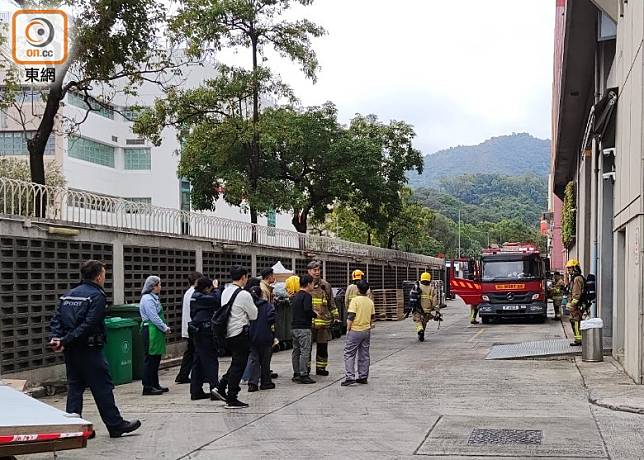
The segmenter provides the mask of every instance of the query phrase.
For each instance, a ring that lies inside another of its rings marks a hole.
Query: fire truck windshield
[[[518,280],[539,279],[541,276],[539,265],[535,259],[531,258],[527,258],[522,260],[483,260],[482,275],[482,281]]]

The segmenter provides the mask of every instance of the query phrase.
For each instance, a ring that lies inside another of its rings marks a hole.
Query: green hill
[[[478,145],[470,146],[457,146],[425,156],[423,175],[409,174],[409,183],[412,188],[429,187],[438,187],[442,178],[448,178],[470,174],[496,174],[512,176],[533,175],[544,177],[548,176],[550,160],[550,141],[536,138],[526,133],[516,133],[509,135],[494,137]]]

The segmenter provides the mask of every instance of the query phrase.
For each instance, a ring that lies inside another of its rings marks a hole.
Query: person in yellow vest
[[[334,301],[331,285],[326,281],[321,278],[321,263],[318,261],[311,261],[307,267],[308,273],[313,279],[313,283],[314,287],[311,293],[313,300],[313,309],[316,315],[313,321],[312,337],[316,344],[316,375],[328,376],[329,372],[326,370],[328,363],[328,343],[331,339],[331,325],[335,322],[339,322],[339,313]]]
[[[430,319],[434,319],[437,315],[440,317],[438,293],[431,283],[431,274],[427,272],[423,272],[420,278],[420,282],[414,287],[415,293],[409,297],[417,299],[413,314],[413,319],[416,324],[416,329],[419,341],[423,342],[427,323]]]
[[[352,272],[352,282],[347,288],[345,292],[345,312],[349,307],[352,299],[359,295],[359,290],[357,286],[358,282],[364,279],[364,272],[358,269]],[[369,289],[366,295],[373,301],[373,295],[371,289]]]
[[[586,307],[586,303],[583,297],[585,286],[585,280],[582,274],[579,262],[575,259],[571,259],[566,263],[566,268],[570,282],[569,287],[568,302],[566,307],[570,312],[570,321],[572,326],[574,337],[574,341],[569,345],[574,346],[580,346],[582,341],[580,325]]]

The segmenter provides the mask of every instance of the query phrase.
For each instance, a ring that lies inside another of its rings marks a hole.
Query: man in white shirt
[[[189,331],[188,324],[190,321],[190,301],[194,292],[197,281],[203,277],[202,273],[196,271],[189,273],[188,280],[191,286],[184,294],[182,305],[182,321],[181,336],[186,340],[187,346],[183,356],[179,373],[174,381],[179,384],[185,384],[190,383],[190,373],[193,361],[194,345]]]
[[[237,397],[240,390],[240,381],[247,364],[250,348],[250,342],[248,332],[251,321],[256,319],[259,314],[250,292],[243,290],[248,280],[248,271],[240,267],[232,267],[231,272],[232,284],[227,286],[222,294],[221,303],[223,308],[234,298],[228,321],[226,340],[226,347],[231,351],[232,359],[229,369],[221,378],[217,387],[213,392],[215,396],[221,399],[225,399],[227,409],[235,409],[248,407],[248,404],[239,401]]]

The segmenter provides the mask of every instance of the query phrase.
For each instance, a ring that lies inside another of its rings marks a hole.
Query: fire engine
[[[505,243],[500,247],[488,248],[483,250],[479,259],[473,263],[474,269],[467,278],[450,277],[450,289],[452,293],[461,297],[466,304],[478,307],[479,315],[483,323],[489,323],[493,318],[510,317],[527,317],[545,321],[547,312],[546,281],[548,259],[543,258],[535,245],[524,243]]]

